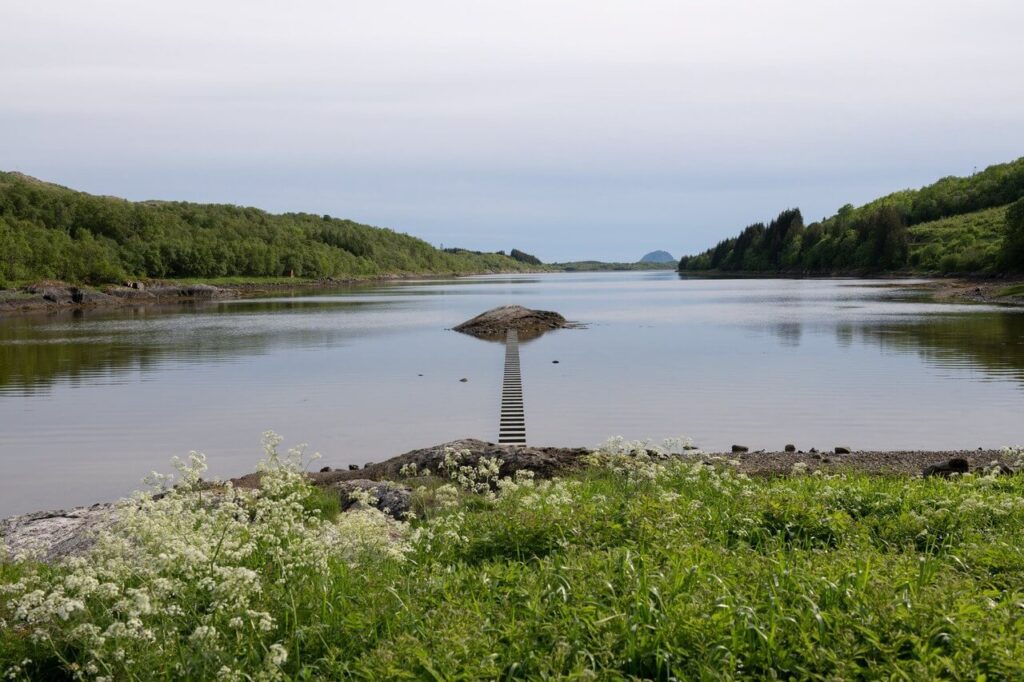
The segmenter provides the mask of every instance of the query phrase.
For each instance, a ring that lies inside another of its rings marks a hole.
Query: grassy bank
[[[467,466],[454,452],[440,471],[414,473],[413,516],[398,522],[371,508],[343,513],[304,483],[293,457],[277,457],[272,440],[261,492],[183,493],[201,472],[201,460],[184,469],[185,488],[126,510],[120,528],[100,542],[91,558],[53,569],[10,563],[2,566],[0,668],[29,678],[70,670],[117,679],[186,678],[478,679],[482,678],[665,679],[797,678],[1014,679],[1024,675],[1024,551],[1018,539],[1024,516],[1024,477],[969,476],[948,480],[805,474],[798,469],[786,477],[747,479],[726,459],[712,466],[610,443],[582,473],[556,481],[498,480],[494,461]]]

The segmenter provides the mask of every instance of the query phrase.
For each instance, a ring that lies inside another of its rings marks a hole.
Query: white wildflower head
[[[238,679],[238,660],[265,661],[274,664],[276,678],[287,659],[286,643],[299,626],[290,618],[281,623],[271,615],[282,604],[310,598],[328,591],[334,565],[359,563],[369,557],[402,560],[409,550],[408,526],[373,509],[342,515],[337,523],[325,521],[306,503],[312,491],[304,475],[305,455],[302,446],[279,456],[280,437],[268,432],[263,440],[266,457],[260,464],[260,489],[252,490],[200,485],[207,459],[197,452],[174,462],[180,478],[174,487],[164,475],[149,477],[162,494],[137,496],[118,505],[115,524],[100,532],[88,556],[69,560],[55,571],[28,567],[20,581],[3,587],[12,626],[24,628],[56,651],[76,651],[82,671],[96,670],[113,679],[133,678],[170,660],[202,662],[224,679]],[[177,677],[210,676],[183,663]]]

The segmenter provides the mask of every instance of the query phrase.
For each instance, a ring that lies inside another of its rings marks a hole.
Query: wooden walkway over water
[[[519,349],[518,333],[514,330],[507,330],[505,345],[506,350],[498,442],[512,444],[526,444],[525,416],[524,411]]]

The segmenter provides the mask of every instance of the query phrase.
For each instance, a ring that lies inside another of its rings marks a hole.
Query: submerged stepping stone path
[[[518,331],[509,328],[506,332],[505,346],[506,350],[499,430],[498,443],[526,444],[526,435],[520,362],[519,357],[519,342]]]

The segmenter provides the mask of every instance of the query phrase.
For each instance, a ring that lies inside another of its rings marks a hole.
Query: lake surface
[[[260,456],[260,433],[273,428],[290,444],[307,443],[332,467],[378,461],[405,451],[463,437],[496,440],[504,346],[471,338],[446,329],[493,306],[512,303],[557,311],[589,328],[555,331],[520,346],[528,441],[540,445],[594,445],[613,435],[658,439],[685,435],[707,450],[727,449],[732,443],[777,450],[790,441],[802,449],[843,445],[866,449],[935,449],[997,447],[1024,442],[1024,311],[990,306],[937,304],[892,289],[887,282],[856,280],[688,280],[663,272],[499,276],[403,282],[305,294],[190,305],[0,318],[0,516],[111,499],[130,493],[149,470],[167,471],[169,457],[199,450],[209,454],[212,475],[229,476],[251,471]]]

